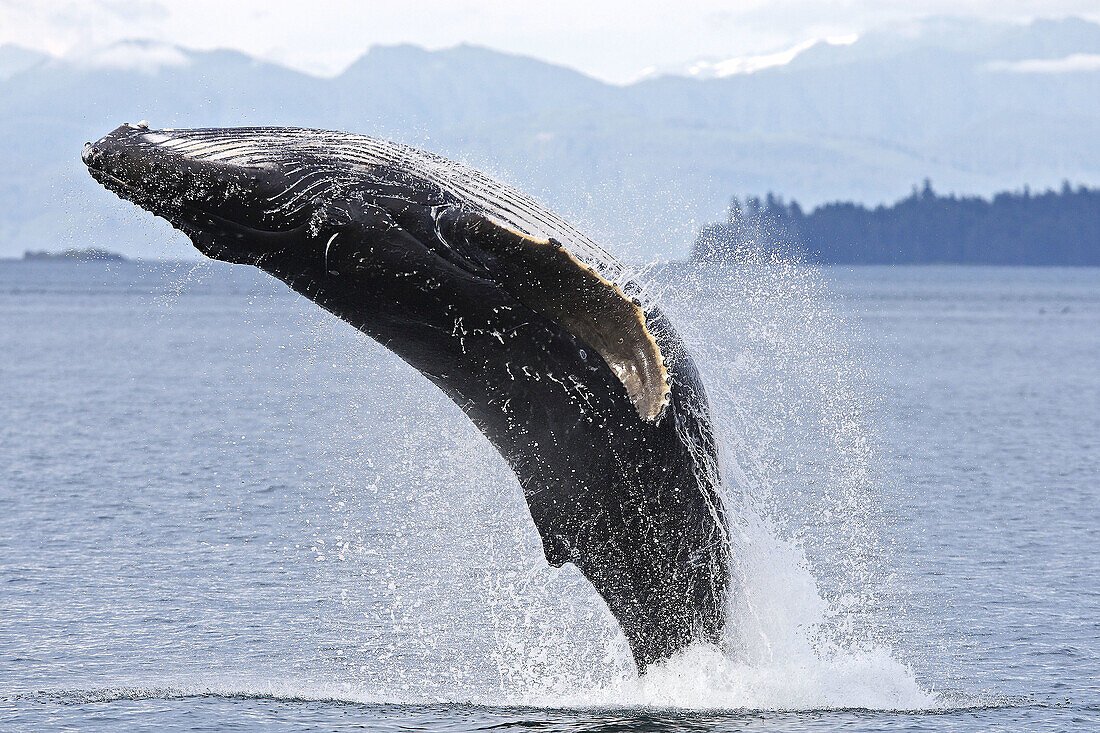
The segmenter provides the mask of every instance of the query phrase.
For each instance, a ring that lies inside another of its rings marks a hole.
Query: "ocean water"
[[[258,272],[215,264],[0,262],[0,730],[548,729],[553,730],[1088,730],[1100,727],[1100,271],[969,268],[810,269],[783,263],[696,273],[672,268],[647,274],[648,286],[671,313],[701,364],[722,438],[736,565],[728,637],[721,648],[696,647],[638,679],[612,619],[575,569],[547,567],[516,481],[478,432],[430,384],[381,348]]]

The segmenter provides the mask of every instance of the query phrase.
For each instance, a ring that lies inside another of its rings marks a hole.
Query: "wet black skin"
[[[276,158],[297,163],[251,168],[191,159],[143,142],[144,127],[122,126],[87,149],[82,156],[92,176],[115,193],[169,220],[211,258],[260,267],[379,342],[428,378],[462,408],[508,462],[519,479],[550,564],[574,563],[602,596],[624,632],[640,671],[697,640],[718,643],[723,625],[728,566],[725,520],[717,486],[716,449],[705,395],[695,367],[680,338],[657,307],[645,314],[671,374],[672,399],[655,422],[641,419],[620,382],[598,353],[565,329],[522,304],[494,268],[494,259],[452,232],[465,205],[461,198],[400,168],[383,166],[347,173],[286,143]],[[271,213],[266,203],[293,182],[303,166],[331,176],[301,211]]]

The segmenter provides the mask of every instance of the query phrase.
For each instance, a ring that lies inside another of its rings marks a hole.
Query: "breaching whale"
[[[84,148],[82,158],[92,176],[112,192],[169,221],[211,259],[257,266],[373,338],[424,375],[457,404],[504,457],[518,478],[550,565],[575,564],[602,597],[624,633],[640,672],[698,640],[718,643],[723,624],[729,569],[726,517],[718,488],[717,452],[704,388],[686,347],[659,307],[639,301],[640,290],[603,248],[532,199],[464,165],[399,144],[360,135],[297,128],[155,129],[126,124]]]

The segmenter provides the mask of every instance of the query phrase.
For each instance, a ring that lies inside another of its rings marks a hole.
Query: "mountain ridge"
[[[731,195],[774,190],[808,204],[845,198],[874,204],[906,194],[913,181],[930,177],[945,190],[982,195],[1006,188],[1100,183],[1100,72],[1044,73],[988,70],[989,62],[1029,60],[1042,50],[1054,58],[1100,50],[1100,24],[1077,21],[1004,28],[990,34],[1010,41],[975,43],[976,48],[945,51],[939,36],[897,39],[896,53],[883,57],[890,31],[869,32],[850,45],[806,50],[784,65],[708,80],[663,76],[624,85],[610,85],[569,68],[466,44],[435,52],[408,45],[373,48],[334,77],[318,77],[230,50],[192,51],[176,47],[187,63],[128,69],[117,54],[111,66],[65,59],[35,63],[0,81],[0,130],[10,142],[0,172],[0,256],[32,249],[97,246],[150,256],[178,256],[189,250],[183,237],[112,201],[85,174],[78,158],[81,144],[128,120],[173,127],[271,124],[342,129],[392,138],[462,160],[535,195],[631,259],[677,258],[685,253],[699,226],[723,212]],[[1003,43],[1020,50],[1021,58],[1006,58]],[[965,35],[965,24],[940,35]]]

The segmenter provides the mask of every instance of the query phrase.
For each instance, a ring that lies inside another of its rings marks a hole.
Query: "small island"
[[[126,262],[130,260],[121,254],[96,248],[87,248],[81,249],[72,248],[59,252],[51,252],[43,250],[37,251],[24,251],[23,261],[93,261]]]

